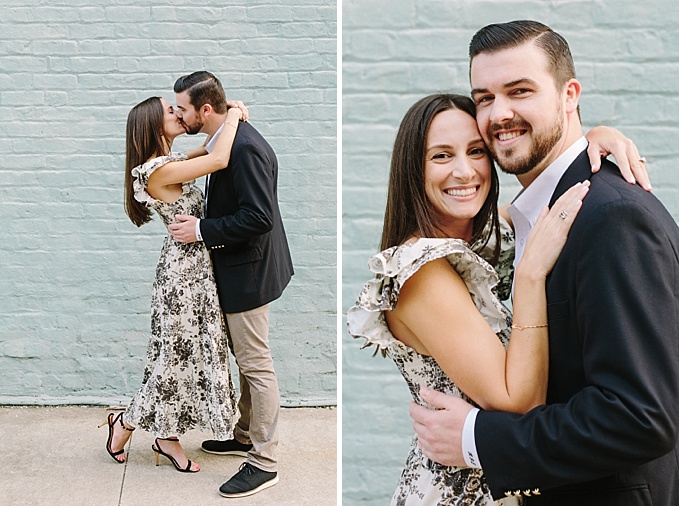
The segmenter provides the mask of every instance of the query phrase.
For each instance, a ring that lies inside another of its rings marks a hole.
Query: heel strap
[[[123,421],[123,419],[122,412],[117,418],[119,421],[121,426],[124,430],[129,431],[131,432],[135,430],[135,428],[129,429],[131,428],[126,427]]]
[[[168,438],[155,438],[157,439],[165,441],[172,441],[177,442],[180,440],[176,437],[172,437]]]

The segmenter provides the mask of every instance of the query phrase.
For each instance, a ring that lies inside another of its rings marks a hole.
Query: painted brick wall
[[[476,30],[489,23],[521,19],[535,19],[547,23],[566,37],[573,51],[577,72],[584,89],[580,107],[585,127],[601,124],[616,126],[636,141],[641,153],[646,156],[656,194],[679,219],[679,197],[675,166],[679,153],[677,118],[679,114],[679,37],[676,28],[679,18],[679,5],[671,0],[634,1],[546,0],[456,0],[414,0],[395,2],[384,0],[347,0],[342,3],[343,65],[342,229],[343,237],[342,305],[344,314],[369,276],[366,259],[378,249],[391,148],[398,124],[408,107],[422,96],[439,91],[469,92],[467,54],[469,41]],[[359,351],[359,344],[346,333],[342,336],[343,406],[343,504],[386,505],[399,479],[412,433],[408,411],[409,393],[391,361],[373,356],[370,351]],[[501,201],[508,201],[518,189],[516,181],[505,175]]]
[[[172,85],[178,76],[202,69],[213,71],[223,82],[229,98],[243,99],[250,108],[251,122],[270,141],[280,160],[279,197],[297,274],[282,298],[271,306],[271,340],[284,405],[336,404],[336,178],[336,60],[337,5],[333,0],[207,0],[199,3],[181,0],[1,0],[0,11],[0,216],[4,225],[0,253],[0,403],[25,404],[126,402],[139,385],[150,326],[150,296],[155,266],[166,229],[157,220],[139,229],[129,222],[123,210],[124,125],[130,108],[148,96],[161,95],[173,101]],[[202,143],[202,136],[177,139],[176,151]]]

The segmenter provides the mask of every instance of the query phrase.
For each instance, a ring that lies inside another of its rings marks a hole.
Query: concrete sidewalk
[[[283,408],[280,417],[280,463],[278,484],[255,495],[239,499],[226,499],[217,494],[219,486],[238,470],[245,458],[239,457],[210,455],[200,450],[200,442],[207,437],[199,431],[189,431],[181,440],[188,457],[201,465],[200,472],[193,474],[177,472],[168,460],[162,457],[158,468],[151,447],[153,436],[141,430],[134,431],[130,442],[128,464],[116,464],[105,451],[107,427],[97,430],[97,425],[105,420],[108,410],[102,407],[0,407],[0,505],[118,506],[287,505],[337,505],[337,431],[336,408]]]

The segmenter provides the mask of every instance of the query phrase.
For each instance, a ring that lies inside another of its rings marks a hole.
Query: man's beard
[[[187,134],[192,135],[194,135],[198,134],[203,127],[203,122],[197,122],[199,123],[193,125],[189,125],[182,121],[181,123],[184,128],[185,129]]]
[[[559,107],[553,123],[548,131],[538,134],[531,130],[529,125],[525,122],[521,120],[514,121],[503,125],[490,125],[488,136],[494,139],[494,132],[500,129],[525,129],[527,133],[533,132],[532,145],[529,153],[523,157],[512,159],[515,149],[511,148],[502,150],[496,150],[493,142],[490,143],[489,149],[493,157],[504,172],[516,175],[520,175],[528,173],[541,163],[549,154],[562,137],[564,129],[563,123],[561,120],[561,107]]]

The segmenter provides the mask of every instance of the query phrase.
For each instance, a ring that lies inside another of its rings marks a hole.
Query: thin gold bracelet
[[[533,328],[544,328],[548,327],[548,324],[534,325],[528,325],[524,326],[522,325],[512,324],[511,327],[513,329],[521,330]]]
[[[226,125],[229,126],[230,126],[237,129],[238,128],[237,125],[232,124],[227,122]]]

